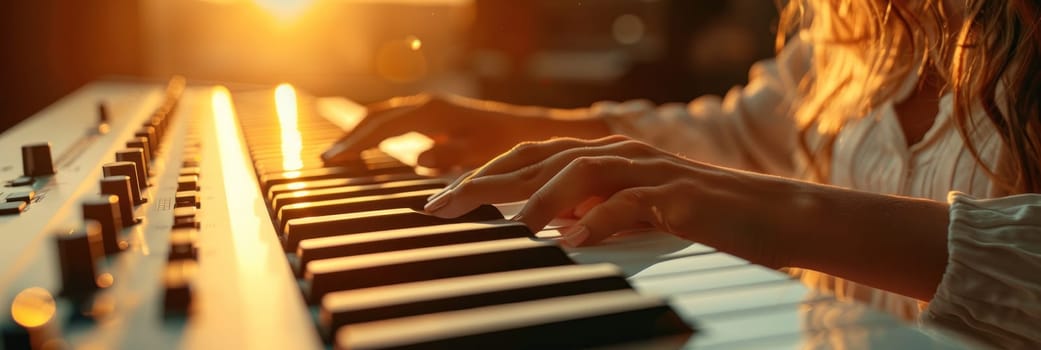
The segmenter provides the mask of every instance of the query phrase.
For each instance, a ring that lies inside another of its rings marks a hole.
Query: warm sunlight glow
[[[419,51],[422,47],[422,41],[418,38],[414,36],[410,36],[408,39],[409,44],[410,48],[414,51]]]
[[[292,20],[297,18],[315,2],[314,0],[254,0],[256,4],[275,17],[281,20],[286,21]]]
[[[275,96],[276,108],[280,123],[283,128],[290,127],[296,130],[297,120],[297,98],[295,90],[292,86],[286,83],[284,83],[277,86],[275,90]]]
[[[54,318],[56,310],[56,306],[54,298],[47,290],[37,287],[33,287],[24,290],[17,294],[14,299],[11,306],[11,315],[13,320],[22,327],[29,329],[40,327],[47,324]]]
[[[433,146],[433,140],[422,134],[411,132],[406,134],[386,139],[378,146],[382,151],[402,161],[403,163],[416,166],[419,154]]]
[[[281,133],[281,144],[283,164],[283,171],[293,171],[303,169],[303,161],[301,157],[302,147],[302,137],[298,127],[298,114],[297,95],[294,88],[290,84],[282,83],[275,90],[275,101]]]
[[[230,93],[224,86],[218,86],[213,89],[213,93],[211,99],[211,105],[215,118],[218,123],[218,127],[229,127],[236,128],[235,121],[235,113],[232,104]]]

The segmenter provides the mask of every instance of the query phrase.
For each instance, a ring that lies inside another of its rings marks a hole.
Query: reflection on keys
[[[444,219],[428,215],[409,208],[401,208],[302,218],[289,220],[283,235],[283,242],[287,251],[293,251],[302,240],[313,238],[336,236],[358,233],[456,223],[503,219],[501,214],[494,206],[484,205],[458,218]]]
[[[358,255],[447,245],[515,238],[533,238],[533,234],[523,223],[505,220],[450,224],[381,231],[374,231],[348,235],[342,235],[304,240],[299,243],[297,257],[301,267],[307,266],[310,261],[337,257]]]
[[[324,330],[337,329],[345,325],[387,319],[539,299],[632,288],[617,268],[609,264],[569,265],[539,268],[399,284],[386,286],[329,293],[321,302],[321,324]]]

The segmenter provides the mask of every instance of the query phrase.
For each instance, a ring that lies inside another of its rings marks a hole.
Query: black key
[[[288,168],[285,165],[283,159],[269,159],[261,161],[256,161],[254,164],[254,168],[257,174],[262,175],[291,171],[299,171],[317,169],[327,167],[319,160],[312,160],[310,159],[302,160],[298,163],[294,163],[292,167]]]
[[[328,332],[350,324],[402,317],[548,298],[631,288],[619,268],[611,264],[604,263],[589,265],[566,265],[442,279],[330,293],[323,298],[319,317],[322,329]]]
[[[383,195],[378,195],[341,199],[291,204],[283,207],[277,212],[279,221],[284,229],[289,220],[299,218],[349,213],[398,208],[410,208],[420,210],[427,202],[428,197],[440,192],[438,188]]]
[[[267,196],[268,200],[272,200],[276,196],[280,194],[302,190],[312,190],[336,187],[362,185],[411,180],[423,179],[427,178],[414,173],[402,173],[365,177],[345,178],[302,181],[297,181],[271,186],[267,192]]]
[[[300,242],[297,252],[300,267],[304,267],[309,261],[338,257],[411,249],[512,238],[535,237],[524,223],[506,220],[450,224],[361,233],[304,240]]]
[[[305,278],[309,286],[305,288],[310,303],[318,303],[324,295],[334,291],[347,290],[393,284],[540,267],[573,264],[564,251],[553,243],[537,241],[526,238],[511,239],[442,246],[311,261],[306,268]]]
[[[391,167],[374,169],[369,169],[357,167],[339,167],[325,168],[267,174],[260,177],[261,183],[265,191],[272,186],[280,184],[299,181],[316,180],[335,178],[344,178],[370,176],[403,173],[415,173],[411,167],[404,165]]]
[[[276,212],[284,206],[288,204],[329,200],[388,194],[413,191],[444,188],[447,184],[443,179],[424,179],[415,180],[351,186],[295,191],[275,196],[271,205]]]
[[[336,332],[335,348],[356,350],[377,349],[410,349],[417,348],[460,349],[509,348],[513,349],[580,348],[618,344],[669,335],[685,336],[693,332],[662,299],[649,296],[643,296],[631,290],[619,290],[514,303],[407,317],[349,325],[341,328]]]
[[[283,236],[285,251],[296,251],[298,243],[305,239],[351,234],[357,233],[455,223],[504,219],[498,209],[490,205],[483,205],[468,213],[456,218],[446,219],[433,216],[407,208],[399,208],[383,210],[293,219],[288,221]]]
[[[264,175],[281,172],[316,169],[330,167],[343,167],[363,169],[376,169],[406,166],[398,160],[394,159],[371,161],[358,161],[351,163],[340,163],[333,165],[324,162],[319,158],[320,151],[314,153],[312,157],[303,155],[299,155],[300,159],[294,157],[294,161],[300,161],[294,163],[292,168],[285,168],[285,155],[280,150],[271,155],[260,157],[253,157],[254,165],[257,174]],[[327,147],[322,147],[322,151]]]

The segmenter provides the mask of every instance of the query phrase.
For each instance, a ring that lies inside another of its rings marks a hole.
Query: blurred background
[[[93,79],[120,77],[163,80],[174,74],[183,74],[191,81],[275,84],[286,81],[312,94],[345,96],[365,104],[392,96],[427,91],[442,91],[515,103],[567,107],[586,106],[596,101],[646,98],[660,103],[688,100],[704,93],[720,93],[745,81],[748,67],[755,61],[772,55],[777,12],[775,0],[166,0],[37,0],[8,2],[0,15],[0,130],[4,130]]]

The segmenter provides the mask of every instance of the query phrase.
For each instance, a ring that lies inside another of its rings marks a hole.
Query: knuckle
[[[537,151],[539,144],[536,142],[530,141],[526,141],[518,144],[513,147],[510,152],[509,152],[511,156],[521,158],[533,156]]]
[[[585,173],[594,172],[604,167],[604,158],[600,157],[595,157],[581,156],[573,159],[568,166],[571,170],[577,172],[581,173]]]
[[[613,135],[612,135],[602,138],[603,141],[610,144],[624,142],[632,140],[631,138],[625,135],[617,134]]]
[[[655,149],[651,146],[641,141],[635,140],[628,140],[619,144],[622,150],[629,154],[633,156],[647,156],[651,155],[655,153]]]

